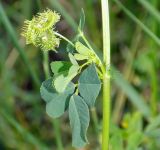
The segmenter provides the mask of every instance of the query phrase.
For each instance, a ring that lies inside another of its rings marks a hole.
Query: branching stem
[[[100,59],[92,47],[89,43],[87,39],[81,30],[80,32],[79,30],[79,33],[82,38],[87,45],[89,49],[93,51],[100,64],[99,63],[99,67],[100,67],[102,72],[104,73],[105,71],[105,69]]]

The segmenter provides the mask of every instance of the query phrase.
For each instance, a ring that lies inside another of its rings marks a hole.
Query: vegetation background
[[[63,150],[69,150],[73,149],[71,145],[71,131],[69,127],[68,115],[67,114],[58,120],[54,120],[46,115],[44,102],[41,100],[39,90],[40,84],[45,78],[43,67],[43,55],[40,49],[28,45],[26,47],[24,39],[20,35],[22,26],[25,19],[31,19],[38,11],[48,8],[55,10],[60,13],[62,17],[56,28],[57,31],[71,39],[77,34],[77,22],[78,24],[82,7],[85,12],[86,18],[85,33],[98,53],[102,56],[102,34],[101,5],[100,0],[20,0],[1,0],[0,3],[0,150],[39,150],[44,149]],[[111,41],[112,74],[112,93],[111,140],[111,149],[114,150],[146,150],[160,150],[160,141],[160,87],[160,40],[159,36],[160,32],[160,0],[110,0]],[[90,144],[82,150],[96,150],[100,149],[101,137],[101,124],[102,118],[101,99],[101,94],[96,105],[96,111],[91,110],[92,117],[88,133]],[[66,43],[62,41],[58,53],[52,52],[49,53],[50,62],[55,60],[68,59],[64,52]],[[31,74],[35,77],[33,81]]]

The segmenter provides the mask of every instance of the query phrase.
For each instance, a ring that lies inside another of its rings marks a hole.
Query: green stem
[[[109,150],[109,131],[110,125],[109,127],[110,123],[110,78],[105,76],[104,74],[103,81],[103,117],[102,132],[102,150]]]
[[[102,72],[104,73],[105,71],[104,67],[100,59],[97,55],[93,49],[84,35],[81,31],[79,31],[80,35],[84,41],[87,45],[89,49],[93,51],[100,65],[98,66],[100,67]],[[56,35],[64,40],[70,44],[74,47],[75,47],[74,43],[73,43],[68,39],[62,35],[56,32],[54,32],[55,34]]]
[[[85,36],[84,36],[83,32],[79,30],[79,33],[82,38],[87,45],[90,50],[94,51],[92,47],[89,43]]]
[[[110,36],[109,19],[109,11],[108,0],[101,0],[102,10],[102,14],[103,32],[103,57],[105,68],[105,72],[103,76],[103,119],[102,136],[102,150],[109,150],[109,137],[110,119]]]
[[[63,147],[61,136],[59,124],[59,121],[55,119],[54,119],[52,123],[53,125],[55,134],[56,142],[58,150],[64,150]],[[44,52],[43,55],[43,66],[45,74],[45,78],[48,79],[50,76],[49,65],[49,61],[48,57],[49,59],[48,52]]]
[[[47,79],[50,77],[49,65],[49,61],[48,57],[49,59],[48,52],[43,52],[43,66],[46,80]]]
[[[62,141],[60,130],[60,125],[59,120],[55,119],[53,121],[53,125],[55,132],[56,139],[57,149],[60,150],[64,150],[63,146]]]
[[[68,39],[62,35],[57,32],[54,32],[54,34],[61,38],[70,44],[74,47],[74,44]]]
[[[100,59],[96,53],[93,49],[92,47],[85,36],[84,36],[83,32],[79,30],[79,33],[82,38],[87,45],[89,49],[93,51],[99,63],[100,63],[99,66],[100,67],[102,72],[104,73],[105,71],[105,69]]]

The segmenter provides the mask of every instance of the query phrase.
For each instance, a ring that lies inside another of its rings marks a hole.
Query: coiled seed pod
[[[26,44],[32,44],[37,47],[39,46],[42,50],[46,51],[51,50],[55,50],[55,48],[59,46],[60,40],[54,33],[54,27],[56,23],[60,20],[60,16],[59,14],[48,9],[41,13],[38,13],[34,18],[33,16],[32,20],[26,20],[24,23],[22,35],[23,36],[26,38]]]

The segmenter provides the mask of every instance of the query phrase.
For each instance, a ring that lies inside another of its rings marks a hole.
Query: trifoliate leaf
[[[72,65],[70,62],[64,61],[55,61],[50,64],[51,65],[51,69],[55,76],[58,75],[62,75],[60,74],[67,75],[69,70]]]
[[[46,105],[46,111],[48,115],[54,118],[60,117],[65,111],[67,109],[70,97],[73,93],[75,88],[74,84],[70,82],[63,93],[57,93],[52,84],[52,80],[54,79],[50,78],[52,79],[49,79],[43,82],[40,89],[41,96],[47,104]]]
[[[60,93],[64,92],[65,89],[70,81],[77,75],[79,68],[80,67],[76,65],[72,65],[69,69],[67,76],[63,76],[65,75],[63,74],[55,78],[55,80],[53,81],[55,89],[58,90],[56,91]]]
[[[88,143],[87,136],[86,138],[86,133],[88,128],[90,119],[89,114],[89,110],[87,105],[81,97],[77,95],[73,95],[70,100],[69,105],[69,115],[70,123],[72,130],[72,145],[77,148],[78,148],[82,147]]]
[[[95,103],[95,101],[100,91],[101,87],[101,83],[99,79],[98,75],[96,71],[95,65],[93,64],[92,64],[84,70],[80,76],[78,83],[78,86],[80,94],[84,99],[86,103],[87,103],[89,107],[93,107]]]

